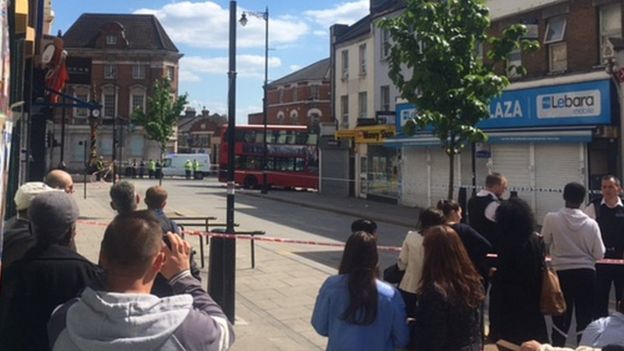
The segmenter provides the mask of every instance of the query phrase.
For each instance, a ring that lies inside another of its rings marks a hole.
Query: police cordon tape
[[[250,240],[268,242],[287,244],[295,244],[344,248],[345,243],[327,242],[308,240],[304,240],[294,239],[246,234],[235,234],[200,231],[192,231],[186,230],[182,232],[184,235],[197,236],[201,236],[209,238],[222,238],[236,240]],[[616,265],[624,265],[624,259],[603,259],[596,262],[601,264]],[[389,246],[377,246],[379,252],[393,252],[398,253],[401,251],[401,247]],[[78,220],[77,223],[85,225],[104,226],[109,225],[101,222]],[[489,254],[486,256],[490,259],[497,259],[497,254]],[[550,262],[550,256],[545,259]]]

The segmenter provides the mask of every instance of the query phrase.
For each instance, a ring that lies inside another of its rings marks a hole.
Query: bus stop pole
[[[215,237],[211,239],[209,265],[208,290],[212,297],[222,308],[231,323],[235,322],[235,274],[236,240]],[[230,11],[229,24],[229,67],[228,76],[229,80],[228,87],[228,124],[227,147],[228,157],[226,215],[226,232],[234,235],[234,169],[235,165],[234,148],[235,139],[236,93],[236,26],[237,22],[236,13],[237,6],[235,1],[231,0],[229,6]]]

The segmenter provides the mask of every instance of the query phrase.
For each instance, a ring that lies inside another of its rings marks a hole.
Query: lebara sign
[[[558,118],[571,116],[575,117],[588,116],[599,116],[601,111],[600,98],[601,95],[599,90],[590,90],[571,93],[564,93],[541,95],[537,95],[537,118]]]
[[[499,97],[492,100],[490,104],[490,119],[481,122],[478,126],[485,129],[516,127],[557,126],[590,125],[611,124],[610,84],[609,80],[587,82],[529,89],[506,91]]]

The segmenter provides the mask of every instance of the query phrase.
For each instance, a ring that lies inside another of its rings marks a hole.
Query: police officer
[[[156,163],[154,160],[150,159],[149,158],[148,165],[148,173],[149,179],[153,179],[155,177],[156,167]]]
[[[194,159],[192,164],[193,176],[194,179],[199,179],[199,177],[200,163],[195,159]]]
[[[184,166],[185,171],[186,179],[190,179],[191,178],[191,174],[193,169],[193,165],[191,161],[187,159],[184,165]]]
[[[600,228],[602,239],[606,249],[605,258],[610,259],[622,259],[624,254],[624,206],[619,196],[622,190],[620,180],[616,177],[612,175],[606,175],[601,180],[601,192],[602,196],[591,201],[589,205],[585,208],[585,213],[598,222]],[[608,265],[596,264],[597,283],[594,319],[609,316],[609,299],[612,282],[615,286],[616,294],[616,299],[622,298],[624,291],[624,273],[620,272],[620,266],[614,265]]]

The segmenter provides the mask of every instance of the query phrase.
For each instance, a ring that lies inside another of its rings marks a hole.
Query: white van
[[[163,165],[162,172],[164,176],[180,176],[184,177],[186,175],[184,166],[187,160],[192,162],[195,160],[199,162],[199,169],[195,175],[195,179],[203,179],[204,176],[209,176],[211,168],[210,155],[205,153],[187,154],[183,154],[168,154],[163,160]]]

